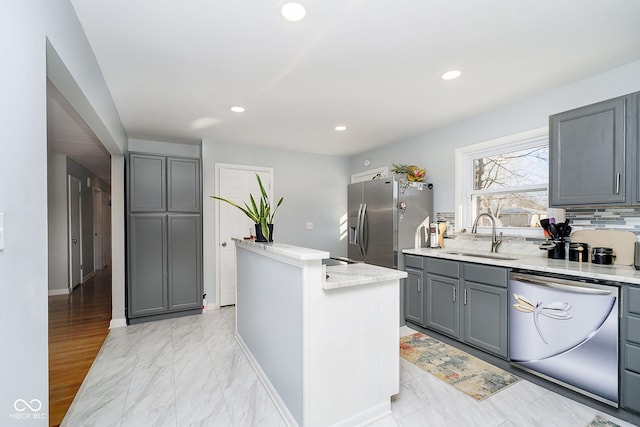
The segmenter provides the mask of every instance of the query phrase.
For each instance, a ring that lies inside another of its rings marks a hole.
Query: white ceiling
[[[129,137],[176,142],[195,142],[202,139],[260,145],[324,154],[351,155],[379,145],[399,141],[597,73],[640,59],[640,0],[446,0],[302,0],[307,8],[307,19],[298,23],[287,22],[279,15],[279,0],[113,0],[109,1],[71,0],[92,46]],[[444,81],[439,76],[449,69],[461,69],[462,75],[458,80]],[[245,114],[231,113],[228,108],[237,103],[247,108]],[[340,123],[349,128],[340,134],[332,129]]]

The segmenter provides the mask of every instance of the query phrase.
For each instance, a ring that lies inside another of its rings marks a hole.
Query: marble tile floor
[[[83,426],[162,426],[271,427],[286,426],[251,366],[233,338],[235,327],[235,311],[232,307],[208,311],[202,315],[147,323],[111,330],[61,425],[70,427]],[[631,425],[523,380],[483,401],[478,402],[400,358],[401,392],[392,399],[392,414],[374,423],[373,427],[422,427],[455,426],[512,427],[543,426],[584,427],[598,414],[624,427]],[[411,329],[403,327],[400,335],[414,333]]]

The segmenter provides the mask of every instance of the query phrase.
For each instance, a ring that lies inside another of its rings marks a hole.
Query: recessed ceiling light
[[[300,3],[296,2],[286,2],[281,8],[281,12],[283,17],[287,20],[292,22],[296,22],[300,21],[304,18],[306,14],[306,10],[304,6]]]
[[[445,80],[451,80],[460,77],[461,73],[459,70],[451,70],[442,74],[441,78]]]
[[[343,125],[339,125],[334,128],[337,131],[342,132],[340,131],[344,131],[348,128],[347,127]]]
[[[241,106],[237,105],[233,105],[235,106],[231,106],[230,109],[232,112],[241,113],[245,111],[245,108]]]

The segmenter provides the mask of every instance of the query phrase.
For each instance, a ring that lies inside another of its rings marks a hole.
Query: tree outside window
[[[484,212],[490,212],[498,221],[498,225],[504,227],[539,227],[539,221],[547,216],[548,197],[547,193],[548,173],[548,144],[544,144],[496,154],[483,156],[474,156],[473,161],[473,175],[472,208],[474,215]],[[489,220],[482,217],[479,225],[484,226],[490,225]]]

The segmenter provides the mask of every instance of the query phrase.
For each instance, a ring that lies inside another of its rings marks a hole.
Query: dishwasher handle
[[[515,280],[534,285],[549,287],[575,293],[579,293],[597,295],[610,295],[616,293],[612,291],[605,288],[611,288],[611,286],[606,287],[602,287],[578,281],[542,276],[538,276],[516,273],[511,273],[511,280]]]

